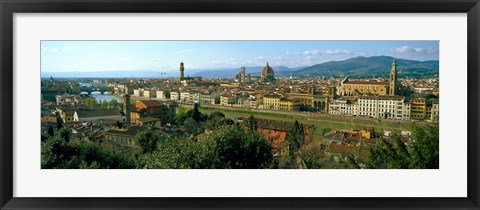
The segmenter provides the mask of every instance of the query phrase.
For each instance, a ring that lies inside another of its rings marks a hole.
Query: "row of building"
[[[432,122],[439,122],[439,104],[437,100],[427,106],[427,100],[423,98],[414,99],[407,102],[403,96],[360,96],[353,99],[342,98],[335,100],[329,104],[329,114],[345,116],[361,116],[375,118],[379,118],[401,120],[428,120]]]

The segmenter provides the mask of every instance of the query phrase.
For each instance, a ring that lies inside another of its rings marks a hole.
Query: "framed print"
[[[41,1],[2,1],[2,21],[1,134],[1,209],[50,209],[54,208],[125,209],[263,209],[284,208],[293,209],[321,208],[478,209],[478,43],[478,1],[348,1],[229,1],[93,1],[89,2]]]

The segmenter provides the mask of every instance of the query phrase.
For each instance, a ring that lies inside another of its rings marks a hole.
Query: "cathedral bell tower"
[[[392,65],[391,74],[390,72],[389,89],[389,95],[393,96],[396,95],[397,95],[397,80],[396,63],[396,58],[394,57]]]

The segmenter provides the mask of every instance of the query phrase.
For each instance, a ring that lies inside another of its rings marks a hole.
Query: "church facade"
[[[347,77],[341,82],[341,86],[338,89],[337,94],[340,96],[360,96],[364,95],[383,96],[388,95],[393,96],[397,95],[398,86],[396,66],[396,58],[394,58],[392,64],[392,68],[390,73],[390,77],[388,82],[374,81],[350,81]]]

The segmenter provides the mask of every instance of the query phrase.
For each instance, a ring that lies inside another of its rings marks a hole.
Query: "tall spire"
[[[396,57],[393,58],[391,73],[390,72],[389,89],[389,95],[396,95],[397,93],[397,84],[396,61]]]
[[[181,61],[179,69],[180,73],[180,74],[179,78],[182,79],[184,78],[184,65],[183,61]]]

